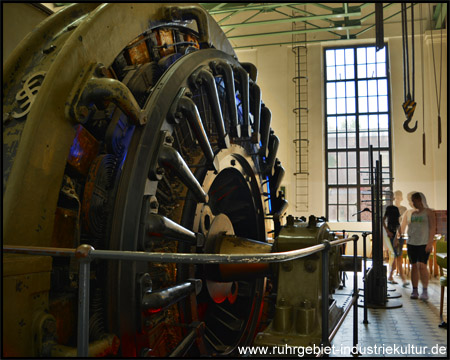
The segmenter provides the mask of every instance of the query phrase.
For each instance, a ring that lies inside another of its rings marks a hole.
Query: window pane
[[[338,98],[336,101],[336,109],[337,109],[336,113],[338,114],[342,114],[346,113],[346,102],[345,98]]]
[[[346,49],[345,50],[345,63],[348,64],[354,64],[354,49],[350,48]]]
[[[376,52],[376,61],[379,63],[383,62],[384,64],[386,61],[386,47],[383,47],[383,48]]]
[[[337,171],[334,169],[329,169],[328,172],[328,184],[332,185],[336,185],[337,183]]]
[[[389,153],[386,151],[381,151],[380,153],[382,157],[382,164],[384,168],[386,166],[389,167]]]
[[[352,81],[347,81],[346,84],[346,96],[349,97],[355,97],[355,83]]]
[[[352,205],[348,207],[349,209],[349,213],[350,215],[348,221],[351,222],[357,222],[357,218],[356,214],[355,216],[352,215],[357,213],[357,206],[354,206]]]
[[[378,133],[376,132],[371,132],[370,134],[369,145],[371,145],[375,148],[379,146],[378,139]]]
[[[367,148],[368,146],[368,133],[364,131],[365,132],[360,132],[360,148]]]
[[[356,74],[358,74],[358,78],[365,78],[367,77],[366,66],[367,65],[358,65],[357,68],[358,73]]]
[[[355,98],[353,97],[351,98],[347,98],[347,104],[346,102],[347,108],[346,106],[347,112],[348,113],[355,113],[356,111],[356,107]]]
[[[326,64],[327,66],[331,66],[335,65],[335,50],[326,50]]]
[[[380,130],[388,130],[388,115],[386,114],[380,114],[379,117],[379,126]]]
[[[376,76],[376,68],[375,64],[368,64],[367,67],[367,78],[375,78]]]
[[[336,85],[337,97],[340,98],[345,97],[346,92],[345,91],[345,82],[337,82]]]
[[[378,110],[378,98],[375,96],[373,96],[368,98],[369,102],[369,108],[368,112],[377,112]]]
[[[362,64],[366,63],[366,49],[364,48],[358,48],[357,51],[357,62],[358,64]]]
[[[328,132],[335,132],[336,130],[336,117],[328,117],[327,121],[328,127]]]
[[[336,114],[336,100],[334,99],[328,99],[327,102],[327,114]]]
[[[344,65],[345,63],[345,58],[344,49],[338,49],[340,50],[336,50],[336,65]]]
[[[368,167],[369,163],[368,157],[368,153],[367,151],[364,151],[360,152],[360,167]]]
[[[345,132],[346,128],[346,117],[344,116],[341,116],[337,117],[337,130],[340,132]]]
[[[387,96],[380,96],[378,100],[379,106],[379,111],[382,112],[387,112],[388,110],[388,105]]]
[[[338,133],[338,149],[345,149],[346,147],[346,137],[345,133]]]
[[[339,188],[338,193],[338,198],[339,204],[347,204],[347,189],[345,188]]]
[[[333,153],[328,153],[328,167],[331,168],[336,168],[337,166],[337,155],[334,151]]]
[[[354,74],[354,66],[352,65],[348,65],[345,67],[346,71],[346,79],[353,79],[355,77]]]
[[[337,189],[335,188],[329,188],[329,200],[328,198],[329,204],[337,204]]]
[[[339,221],[347,221],[347,206],[339,206],[339,215],[338,217]]]
[[[342,168],[347,167],[347,153],[345,152],[340,152],[337,154],[338,158],[338,164],[339,168]]]
[[[365,113],[368,112],[367,101],[367,97],[359,97],[358,104],[359,108],[359,112]]]
[[[380,131],[380,147],[388,147],[389,145],[389,135],[388,131]]]
[[[335,67],[327,67],[327,79],[328,81],[333,80],[337,79],[336,78],[335,73]]]
[[[349,188],[348,191],[349,199],[348,197],[348,202],[349,204],[354,205],[357,203],[357,189],[355,188]]]
[[[362,130],[367,130],[368,128],[368,116],[366,115],[360,115],[359,118],[359,129]]]
[[[367,96],[367,81],[363,80],[364,81],[358,81],[358,96]]]
[[[356,148],[356,133],[352,132],[353,133],[348,133],[347,140],[347,145],[348,149],[352,149]]]
[[[381,80],[378,80],[378,94],[381,95],[386,95],[388,94],[387,89],[387,80],[385,79]]]
[[[375,59],[376,54],[375,47],[368,47],[367,50],[367,63],[375,63],[376,61],[376,57]]]
[[[370,115],[369,118],[369,131],[377,131],[378,129],[378,116],[376,115]]]
[[[336,135],[334,134],[330,134],[332,135],[328,135],[328,144],[327,144],[329,149],[335,149],[336,147]]]
[[[386,76],[386,65],[383,63],[376,65],[377,69],[377,77],[382,77]]]
[[[327,98],[335,98],[336,96],[336,83],[332,82],[331,83],[327,83],[327,95],[326,93]]]
[[[360,177],[360,183],[363,184],[369,184],[370,182],[369,176],[370,176],[368,172],[369,170],[369,168],[361,168]],[[361,205],[364,206],[366,205]],[[370,197],[369,198],[370,200]]]
[[[377,95],[377,80],[369,80],[368,82],[367,80],[368,90],[368,94],[369,96],[373,96]]]
[[[347,184],[347,173],[346,169],[338,169],[338,184],[345,185]]]
[[[344,80],[345,78],[345,66],[341,65],[343,66],[336,66],[336,79],[339,80]]]
[[[356,117],[354,116],[348,116],[347,119],[347,131],[356,131]]]
[[[329,221],[332,222],[336,222],[337,220],[337,206],[330,206],[328,207],[329,211]]]
[[[356,169],[349,169],[348,172],[348,183],[354,185],[352,184],[357,184],[357,173]]]
[[[348,154],[348,166],[351,167],[355,167],[357,166],[356,161],[356,152],[354,151],[350,151],[346,154]]]

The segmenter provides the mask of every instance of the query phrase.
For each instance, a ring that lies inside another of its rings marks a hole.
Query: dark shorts
[[[402,251],[404,240],[403,238],[399,238],[398,244],[399,243],[397,247],[394,247],[394,237],[392,237],[391,239],[390,237],[391,244],[394,251],[395,258],[396,257],[402,256],[403,250]]]
[[[410,263],[413,264],[419,262],[426,264],[427,264],[430,253],[425,252],[426,245],[418,245],[420,246],[413,245],[409,245],[408,243],[407,247],[407,251]]]

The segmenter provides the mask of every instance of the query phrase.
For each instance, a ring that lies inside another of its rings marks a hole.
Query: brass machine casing
[[[254,342],[254,346],[310,346],[314,344],[318,345],[321,341],[321,322],[322,316],[321,305],[324,298],[330,303],[329,309],[330,329],[332,328],[342,310],[336,306],[335,301],[327,294],[323,297],[322,290],[322,251],[309,256],[278,264],[277,275],[278,279],[275,315],[272,321],[264,331],[257,334]],[[317,222],[316,218],[312,216],[309,223],[288,218],[288,223],[281,230],[274,245],[276,251],[287,251],[304,248],[319,244],[324,240],[332,241],[334,236],[325,222]],[[340,252],[338,247],[330,248],[329,267],[329,288],[332,293],[339,285],[339,268]]]

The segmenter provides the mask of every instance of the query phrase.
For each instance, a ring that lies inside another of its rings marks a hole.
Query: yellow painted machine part
[[[65,117],[65,105],[70,92],[78,77],[86,67],[93,63],[111,64],[120,51],[132,40],[147,29],[150,21],[159,20],[163,7],[181,4],[159,3],[110,3],[96,6],[93,4],[69,6],[64,12],[50,17],[22,42],[7,61],[4,68],[4,98],[9,99],[19,90],[17,82],[36,71],[46,71],[45,78],[23,125],[23,131],[4,133],[3,138],[5,144],[18,141],[18,147],[3,197],[3,235],[5,244],[14,244],[44,246],[50,245],[56,206],[67,157],[74,137],[73,120]],[[68,16],[74,23],[77,11],[82,18],[86,12],[91,12],[78,25],[76,29],[55,35],[51,30],[65,24]],[[211,31],[211,42],[218,48],[233,55],[234,52],[222,32]],[[57,47],[54,53],[44,56],[37,64],[29,64],[26,59],[31,58],[35,52],[40,51],[43,44],[49,46],[55,43]],[[8,103],[4,105],[4,112],[12,112],[12,105]],[[210,30],[218,26],[214,21],[210,21]],[[24,69],[29,69],[26,75]]]
[[[52,263],[52,258],[44,256],[21,255],[3,254],[3,276],[2,280],[3,292],[3,332],[2,336],[3,348],[3,356],[26,357],[33,357],[37,355],[33,340],[34,336],[33,320],[37,314],[45,312],[48,308],[48,298],[50,287],[50,275]]]

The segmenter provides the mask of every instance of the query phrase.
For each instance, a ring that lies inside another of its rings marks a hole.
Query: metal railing
[[[77,357],[87,357],[89,349],[89,294],[90,264],[92,260],[97,259],[167,263],[210,264],[257,263],[275,263],[293,260],[323,251],[322,262],[322,294],[329,294],[329,280],[328,273],[330,248],[353,240],[356,254],[358,235],[352,237],[331,241],[325,240],[320,244],[301,249],[283,252],[252,254],[212,254],[148,252],[109,250],[96,250],[92,246],[84,244],[76,248],[66,248],[22,246],[3,245],[3,253],[9,253],[63,257],[76,257],[79,262],[79,284],[78,307],[77,340]],[[322,346],[329,346],[332,339],[328,334],[328,316],[322,316]],[[350,307],[356,303],[358,297],[357,280],[357,259],[355,254],[354,259],[354,291]],[[322,301],[322,314],[328,314],[328,301]],[[357,345],[357,320],[354,324],[354,345]],[[357,319],[357,305],[354,317]]]

